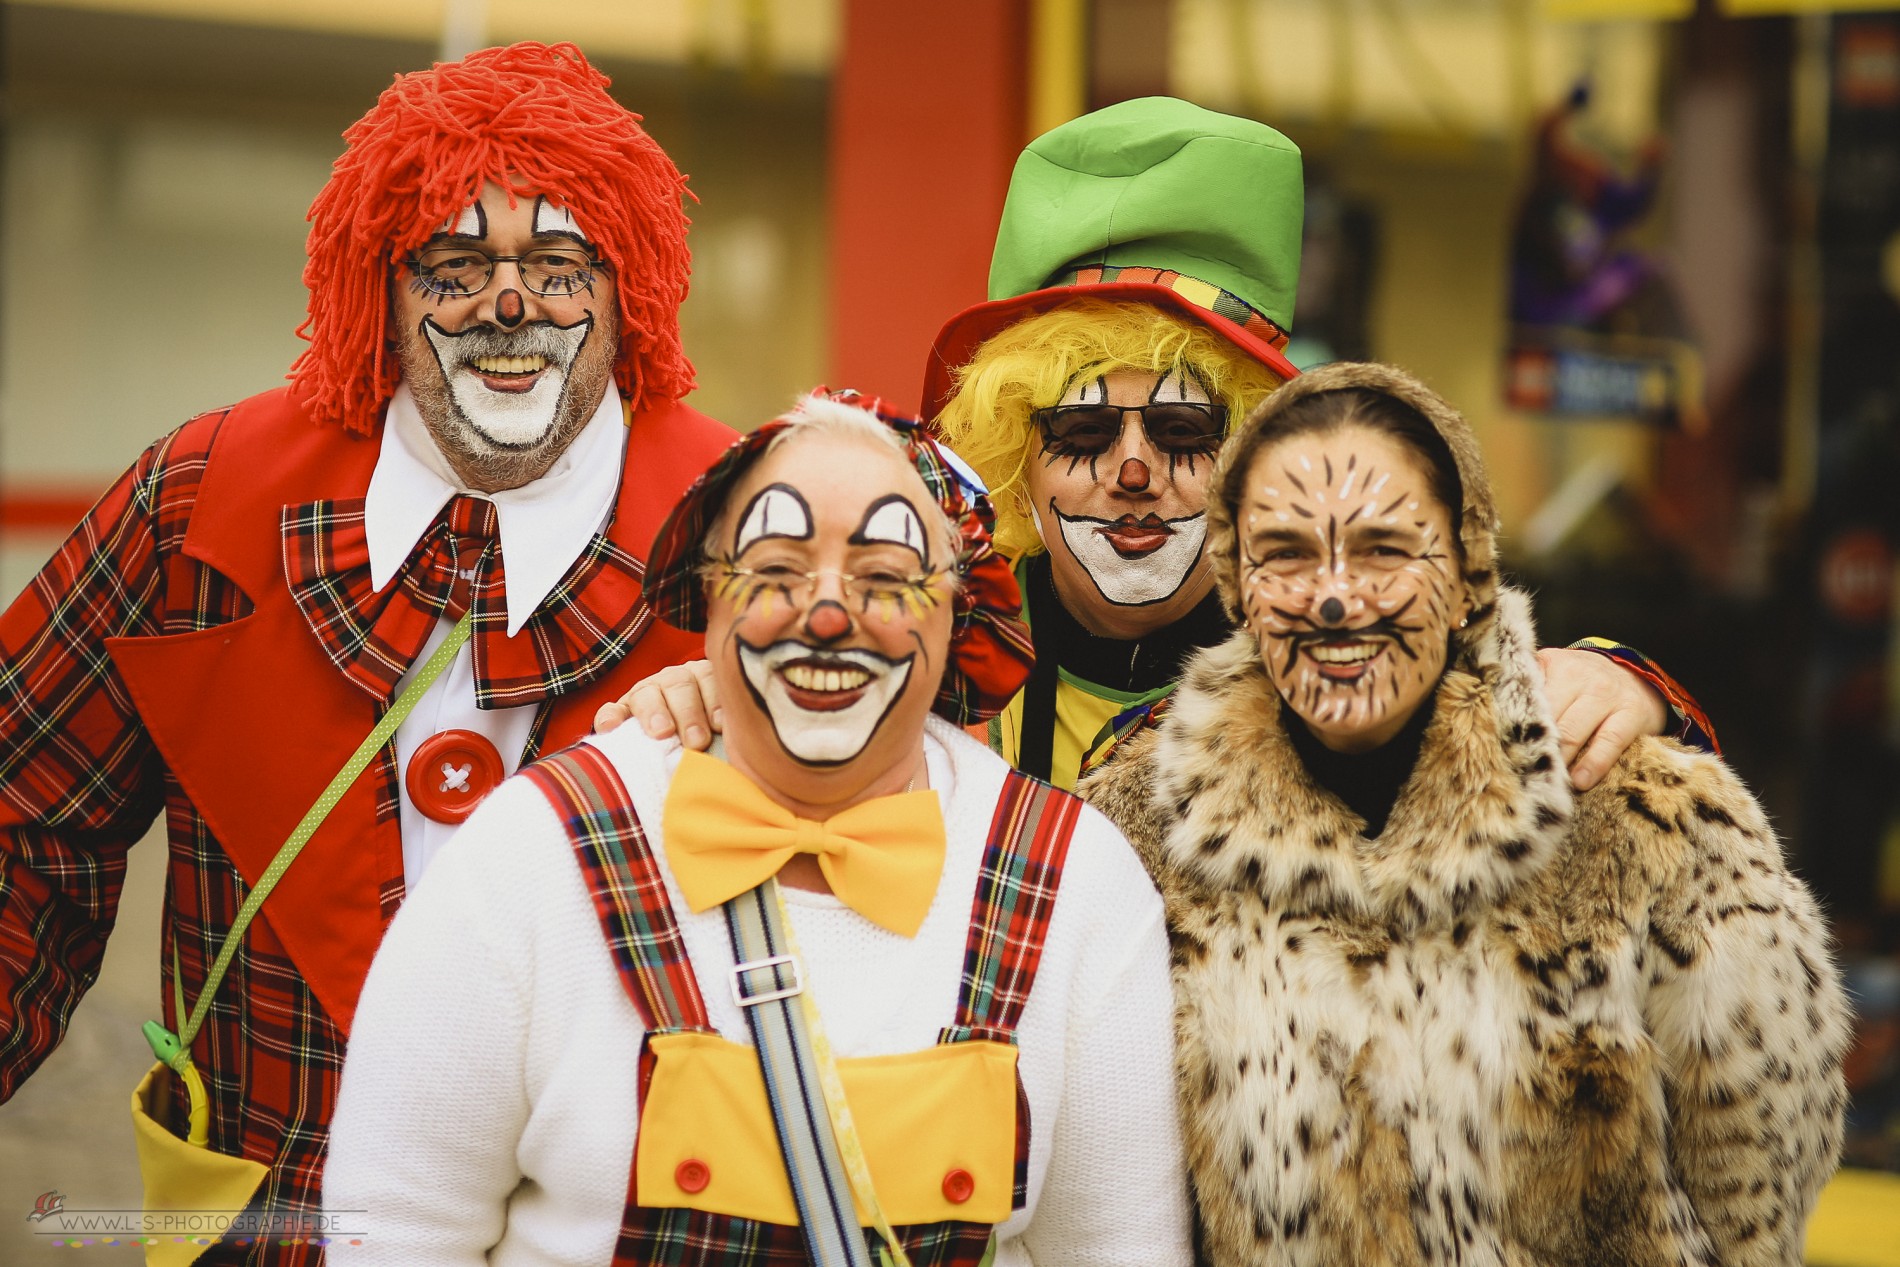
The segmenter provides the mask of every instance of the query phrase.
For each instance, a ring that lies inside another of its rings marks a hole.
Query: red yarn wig
[[[297,333],[310,342],[290,375],[318,418],[369,435],[397,381],[400,368],[387,334],[391,270],[493,182],[521,197],[546,196],[569,210],[612,268],[620,322],[616,382],[636,408],[675,401],[693,387],[693,370],[680,345],[678,310],[687,293],[690,259],[686,243],[685,178],[634,115],[608,96],[609,78],[591,66],[576,46],[525,42],[397,77],[371,110],[344,133],[347,147],[311,208],[304,281],[310,292],[309,315]]]

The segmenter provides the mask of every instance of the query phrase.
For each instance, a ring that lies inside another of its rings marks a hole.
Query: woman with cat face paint
[[[1752,797],[1717,758],[1659,738],[1640,739],[1597,787],[1572,797],[1534,649],[1528,600],[1498,583],[1495,509],[1476,443],[1465,420],[1419,382],[1384,366],[1337,364],[1298,378],[1237,428],[1211,480],[1207,554],[1222,601],[1244,628],[1191,661],[1168,715],[1083,786],[1136,843],[1168,896],[1178,1010],[1178,1085],[1207,1255],[1213,1264],[1799,1264],[1805,1221],[1840,1149],[1847,1010],[1821,917]]]
[[[991,543],[989,509],[916,425],[849,394],[815,398],[739,441],[687,494],[653,545],[644,592],[660,619],[705,635],[710,670],[726,703],[725,745],[709,756],[625,727],[531,766],[485,800],[392,923],[360,1004],[331,1143],[326,1202],[366,1228],[360,1243],[331,1246],[338,1263],[659,1262],[1183,1264],[1191,1259],[1182,1156],[1171,1084],[1172,1010],[1162,903],[1124,838],[1072,796],[1019,775],[961,728],[994,716],[1027,676],[1029,648],[1014,577]]]

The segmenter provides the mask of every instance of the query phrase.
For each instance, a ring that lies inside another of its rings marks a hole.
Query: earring
[[[1470,617],[1468,614],[1460,620],[1458,627],[1461,630],[1467,628],[1470,622]]]

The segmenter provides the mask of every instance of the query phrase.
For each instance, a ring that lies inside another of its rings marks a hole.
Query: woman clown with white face
[[[997,712],[1027,675],[1028,641],[1012,571],[991,545],[989,510],[917,427],[845,398],[815,398],[741,440],[686,494],[651,550],[645,595],[661,620],[705,633],[710,671],[727,700],[724,752],[711,757],[624,727],[529,767],[483,802],[392,924],[358,1010],[329,1159],[326,1203],[363,1213],[364,1237],[332,1250],[339,1262],[663,1262],[683,1239],[725,1261],[856,1261],[822,1242],[842,1217],[874,1258],[895,1240],[913,1260],[959,1265],[1180,1264],[1192,1259],[1171,1068],[1171,1006],[1163,905],[1125,839],[1073,797],[1021,776],[962,729]],[[778,1048],[761,1018],[783,995],[806,1019],[818,1087],[813,1153],[785,1144]],[[777,957],[741,953],[740,913],[762,903],[778,910]],[[832,1146],[844,1163],[819,1186],[787,1177]]]

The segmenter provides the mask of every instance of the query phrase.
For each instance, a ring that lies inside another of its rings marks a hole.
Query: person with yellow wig
[[[1158,96],[1117,104],[1055,128],[1029,145],[1015,166],[994,249],[987,301],[952,317],[935,340],[926,369],[924,414],[987,486],[997,517],[996,546],[1016,560],[1038,662],[1026,688],[991,725],[990,741],[1012,765],[1066,788],[1154,716],[1189,656],[1232,633],[1202,554],[1208,481],[1227,429],[1299,372],[1284,356],[1298,281],[1304,198],[1300,150],[1272,127]],[[1662,730],[1673,710],[1676,736],[1713,746],[1695,702],[1637,653],[1605,642],[1595,652],[1542,652],[1566,757],[1580,786],[1594,782],[1638,735]],[[689,746],[703,745],[719,718],[703,666],[665,669],[601,712],[601,727],[633,713],[656,738],[680,731]]]

